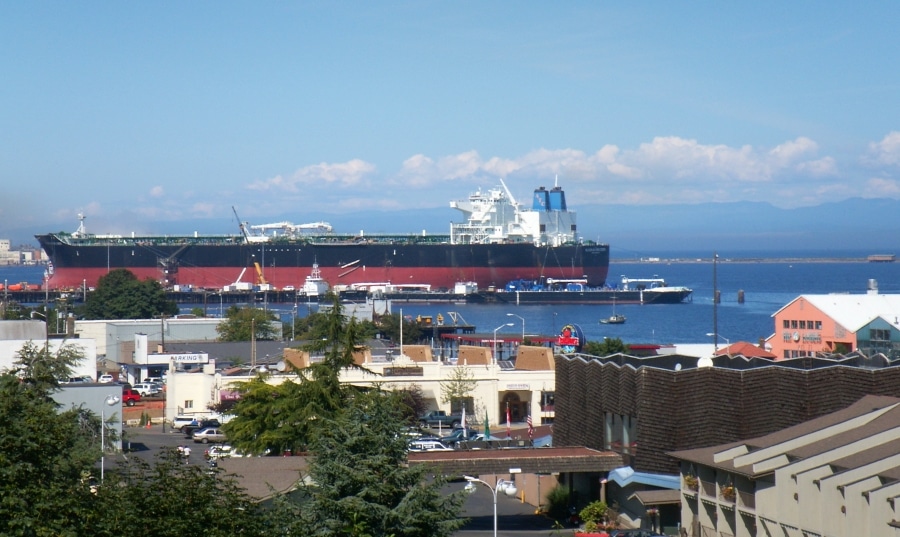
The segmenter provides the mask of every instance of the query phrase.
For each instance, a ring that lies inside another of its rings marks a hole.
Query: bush
[[[568,490],[562,487],[558,486],[550,490],[546,496],[547,502],[546,511],[549,517],[557,521],[565,521],[568,516],[568,507],[570,498]]]
[[[580,519],[585,523],[591,523],[595,526],[605,521],[608,511],[608,507],[606,503],[598,500],[591,503],[584,507],[579,514]]]

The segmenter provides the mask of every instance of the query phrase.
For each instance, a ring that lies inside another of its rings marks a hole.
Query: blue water
[[[562,305],[542,306],[478,305],[441,303],[427,304],[394,303],[394,311],[402,310],[404,316],[431,315],[434,319],[440,312],[449,323],[449,312],[456,312],[469,324],[475,325],[479,333],[491,334],[499,327],[498,334],[522,334],[522,317],[526,334],[556,334],[564,324],[579,324],[587,339],[598,341],[606,337],[617,337],[628,343],[710,343],[715,319],[721,339],[719,343],[741,341],[755,342],[772,334],[774,329],[772,315],[800,294],[848,293],[864,293],[869,279],[876,280],[881,293],[900,293],[900,263],[830,262],[824,263],[792,262],[751,263],[726,261],[721,257],[715,268],[715,284],[721,294],[721,304],[713,308],[714,268],[712,262],[657,264],[614,262],[610,267],[609,283],[617,282],[623,275],[634,278],[659,276],[665,278],[670,285],[686,286],[694,289],[691,302],[675,305],[615,305],[615,312],[626,315],[628,321],[622,325],[601,325],[598,320],[613,314],[613,305]],[[0,281],[41,283],[43,271],[42,267],[0,267]],[[269,304],[269,309],[289,313],[291,304]],[[738,293],[744,291],[745,303],[738,304]],[[307,308],[301,307],[298,315],[306,315]]]

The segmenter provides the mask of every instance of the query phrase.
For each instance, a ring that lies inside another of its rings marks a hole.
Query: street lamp
[[[730,354],[730,341],[723,336],[714,332],[706,333],[706,336],[715,338],[714,354],[718,351],[718,338],[723,339],[726,343],[726,348],[729,348],[729,356]]]
[[[46,315],[36,311],[31,311],[30,316],[33,320],[35,315],[37,315],[43,318],[45,322],[45,352],[49,355],[49,322]]]
[[[497,331],[506,326],[514,326],[514,323],[506,323],[501,325],[493,330],[493,345],[494,361],[496,361],[497,341]]]
[[[512,313],[508,313],[506,314],[509,318],[509,316],[516,317],[522,321],[522,343],[524,343],[525,335],[525,319],[522,317],[516,314]]]
[[[480,479],[468,475],[464,476],[467,482],[465,489],[470,494],[476,491],[475,483],[480,483],[487,487],[491,490],[493,497],[493,515],[494,527],[493,536],[497,537],[498,533],[497,500],[498,492],[503,491],[508,497],[514,497],[518,492],[516,487],[514,481],[506,480],[498,478],[495,486],[493,487],[488,483]],[[522,471],[517,468],[515,469],[510,469],[510,473],[518,473]]]
[[[106,432],[105,411],[105,406],[101,408],[101,483],[103,482],[105,474],[105,448],[106,450],[105,441]],[[118,404],[120,400],[118,396],[111,394],[106,396],[104,402],[106,406],[112,406]]]

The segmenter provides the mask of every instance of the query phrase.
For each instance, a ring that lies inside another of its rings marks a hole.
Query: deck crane
[[[250,235],[247,229],[249,226],[247,222],[242,221],[238,215],[234,206],[232,206],[233,211],[235,216],[238,221],[241,232],[246,242],[253,243],[268,242],[268,236],[264,235],[260,236],[256,235]]]

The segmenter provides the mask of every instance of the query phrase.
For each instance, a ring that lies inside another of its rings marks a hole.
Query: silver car
[[[219,428],[213,427],[209,427],[194,432],[192,436],[193,440],[198,443],[222,442],[226,442],[226,434]]]

